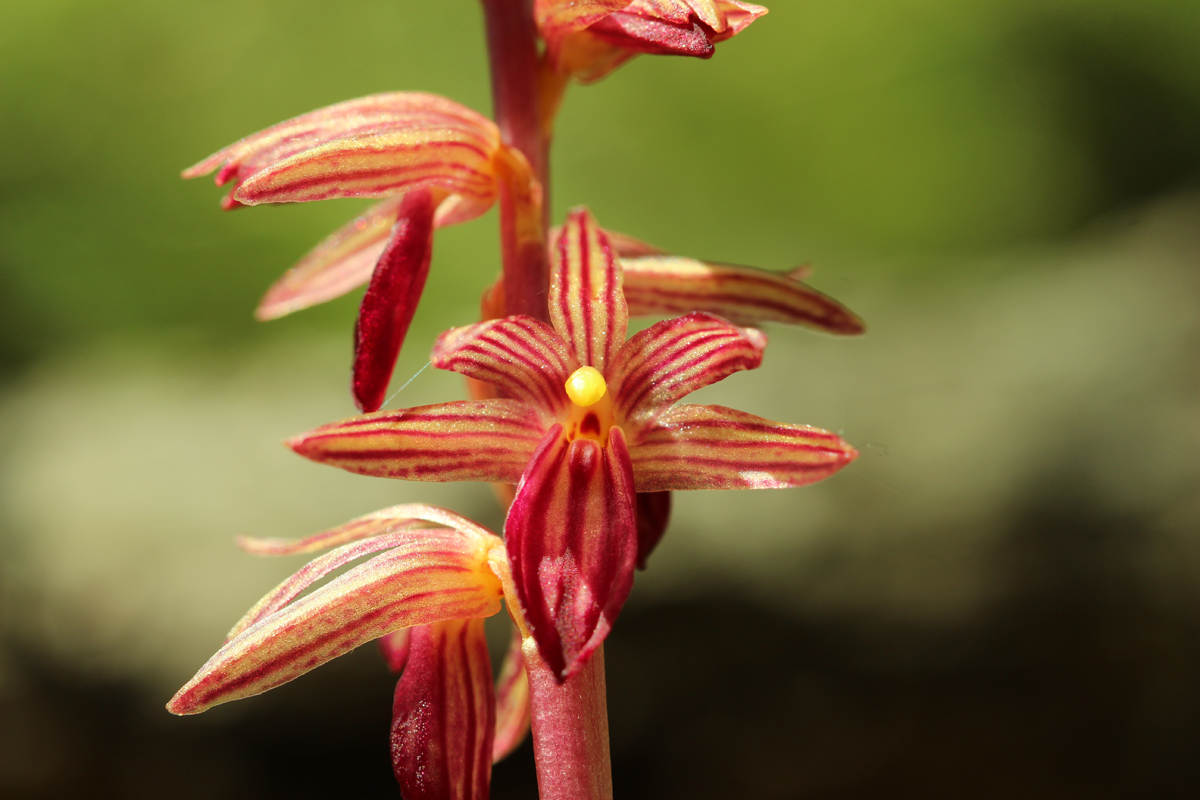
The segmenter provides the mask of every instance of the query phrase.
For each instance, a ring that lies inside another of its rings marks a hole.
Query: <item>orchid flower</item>
[[[256,604],[230,632],[225,644],[171,700],[167,709],[176,714],[197,714],[218,704],[268,691],[373,639],[379,639],[390,667],[401,674],[394,697],[391,741],[393,769],[407,800],[487,800],[491,765],[517,747],[529,726],[528,690],[519,635],[494,686],[482,619],[499,611],[507,569],[503,542],[488,530],[450,511],[423,505],[403,505],[370,514],[339,527],[296,542],[243,539],[243,548],[260,555],[284,555],[336,548],[304,566]],[[367,555],[374,556],[302,598],[300,594],[331,572]]]
[[[715,52],[714,45],[737,34],[767,12],[767,8],[736,0],[562,0],[535,0],[534,12],[550,61],[558,72],[570,75],[585,83],[599,80],[637,54],[680,55],[709,59]]]
[[[686,489],[776,488],[806,485],[835,473],[858,454],[835,434],[807,426],[778,423],[721,406],[677,404],[686,394],[760,363],[767,339],[761,332],[701,311],[661,322],[625,341],[628,311],[622,284],[622,266],[609,237],[583,209],[573,211],[553,242],[548,324],[529,317],[512,316],[448,331],[435,343],[433,365],[493,384],[506,396],[370,414],[321,427],[287,442],[298,454],[360,474],[433,481],[477,480],[519,484],[505,524],[506,546],[517,598],[540,654],[561,681],[578,670],[604,640],[631,589],[635,565],[652,547],[657,525],[643,525],[640,539],[636,495]]]
[[[213,154],[182,173],[189,179],[216,171],[216,185],[234,184],[221,205],[226,209],[263,203],[298,202],[344,197],[386,197],[317,246],[268,290],[255,315],[269,320],[338,296],[370,280],[356,324],[352,390],[360,408],[370,411],[380,407],[400,349],[422,292],[431,262],[433,229],[470,220],[486,212],[506,188],[530,183],[529,169],[521,153],[502,144],[496,124],[463,106],[436,95],[408,92],[373,95],[320,109],[267,128]]]

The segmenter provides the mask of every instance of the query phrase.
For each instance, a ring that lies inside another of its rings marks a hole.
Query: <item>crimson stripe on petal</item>
[[[425,285],[431,261],[434,203],[430,189],[417,189],[404,196],[389,240],[377,264],[361,304],[355,327],[355,344],[352,377],[352,391],[359,408],[368,412],[375,411],[383,404],[394,366]]]
[[[651,426],[642,429],[630,449],[638,492],[695,489],[733,489],[794,487],[816,482],[838,471],[857,457],[857,451],[834,434],[810,426],[779,423],[721,406],[678,405],[658,417]]]
[[[450,330],[441,335],[433,348],[432,361],[437,368],[453,371],[498,387],[510,397],[532,403],[548,415],[558,417],[569,403],[564,390],[565,381],[580,366],[569,347],[550,325],[528,316],[514,316]]]
[[[493,122],[464,106],[437,95],[415,92],[401,92],[374,95],[347,101],[298,116],[251,135],[221,150],[185,171],[182,177],[191,178],[206,174],[220,167],[216,180],[218,186],[233,180],[237,185],[258,171],[295,155],[331,142],[363,135],[422,130],[459,130],[470,135],[490,150],[498,146],[500,133]]]
[[[333,571],[365,555],[374,553],[404,544],[414,536],[420,536],[425,534],[410,531],[397,533],[377,535],[342,546],[308,563],[256,603],[230,631],[226,636],[227,643],[251,626],[271,615],[289,603],[311,585]],[[448,531],[430,531],[430,535],[437,536]]]
[[[394,772],[405,800],[488,800],[495,720],[495,705],[489,655],[482,619],[446,621],[413,629],[407,663],[395,691],[390,742]]]
[[[489,201],[496,196],[496,183],[492,165],[495,148],[493,143],[482,142],[469,133],[454,129],[436,129],[367,134],[335,141],[304,151],[264,168],[245,180],[235,194],[235,200],[248,205],[271,202],[300,202],[341,197],[380,197],[421,187],[440,187],[451,193]]]
[[[551,247],[550,319],[555,329],[572,347],[581,364],[592,366],[602,372],[625,340],[628,314],[622,287],[622,269],[606,233],[598,227],[586,208],[578,208],[571,212]]]
[[[754,325],[767,320],[802,325],[828,333],[847,335],[861,334],[865,329],[862,320],[835,300],[800,282],[798,277],[805,270],[777,273],[745,267],[711,263],[677,256],[643,256],[623,260],[625,294],[631,315],[674,315],[695,310],[712,312],[740,325]]]
[[[527,404],[508,399],[461,401],[364,415],[324,426],[289,440],[286,444],[296,452],[312,460],[360,474],[411,480],[440,481],[486,481],[516,484],[545,431],[539,412]]]
[[[501,584],[486,563],[492,543],[449,530],[412,531],[403,543],[367,561],[246,629],[217,652],[166,706],[175,714],[196,714],[217,704],[258,694],[289,681],[331,659],[394,630],[449,619],[488,617],[500,609]]]
[[[547,433],[523,476],[506,522],[506,543],[516,590],[540,653],[561,680],[578,670],[606,636],[630,591],[637,554],[637,533],[633,477],[622,428],[611,428],[607,447],[586,438],[567,443],[558,424]]]
[[[668,406],[695,390],[721,380],[737,371],[758,368],[767,339],[760,331],[733,326],[721,318],[705,313],[694,313],[660,322],[631,338],[618,354],[611,373],[618,419],[627,419],[660,413]]]

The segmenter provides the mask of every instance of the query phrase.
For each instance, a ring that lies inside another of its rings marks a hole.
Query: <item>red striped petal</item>
[[[506,522],[506,543],[516,591],[540,653],[561,680],[579,669],[594,649],[603,642],[631,589],[637,553],[637,534],[633,480],[623,433],[619,427],[611,428],[607,448],[585,438],[567,443],[558,424],[547,433],[524,474]]]
[[[287,446],[306,458],[359,474],[413,480],[438,481],[485,481],[515,484],[546,431],[537,409],[515,400],[457,401],[457,402],[369,414],[326,425],[287,441]]]
[[[513,316],[450,330],[440,336],[433,349],[432,362],[438,368],[453,371],[496,386],[510,397],[531,403],[551,417],[560,417],[569,402],[564,389],[565,382],[580,365],[568,345],[550,325],[528,316]]]
[[[240,140],[184,171],[184,178],[198,177],[221,167],[215,181],[220,186],[233,180],[235,189],[257,172],[292,157],[334,142],[397,132],[428,132],[435,137],[438,131],[460,131],[493,152],[499,143],[499,131],[490,120],[459,104],[442,97],[425,93],[409,92],[381,94],[355,99],[317,110],[283,122]],[[236,204],[230,195],[227,204]]]
[[[696,311],[712,312],[741,325],[755,325],[765,321],[774,321],[807,326],[827,333],[853,335],[862,333],[865,329],[861,319],[833,299],[799,281],[809,271],[804,267],[782,274],[752,268],[711,263],[683,257],[663,256],[623,258],[625,294],[631,315],[673,315]]]
[[[560,335],[569,342],[581,364],[593,366],[602,372],[625,340],[628,314],[622,287],[621,265],[605,232],[598,226],[586,209],[578,208],[571,212],[551,247],[551,273],[549,308],[551,322]]]
[[[457,513],[443,508],[422,504],[403,504],[367,514],[335,528],[298,540],[240,537],[237,542],[243,550],[253,555],[266,556],[280,556],[310,553],[385,533],[392,533],[415,527],[440,527],[451,528],[474,536],[485,537],[493,535],[488,529]]]
[[[530,691],[522,647],[523,640],[518,628],[514,624],[510,645],[496,681],[496,724],[492,758],[493,763],[502,760],[520,745],[529,732],[531,719]]]
[[[258,320],[270,320],[336,298],[368,282],[387,243],[403,196],[390,198],[372,207],[329,236],[272,285],[263,298],[254,314]],[[438,206],[434,216],[434,228],[467,221],[485,212],[488,207],[452,194]]]
[[[255,624],[275,613],[288,604],[314,583],[335,570],[363,556],[406,544],[416,534],[410,531],[375,536],[342,546],[308,563],[256,603],[230,631],[226,636],[227,643]],[[429,535],[436,536],[449,532],[444,530],[431,530]]]
[[[488,800],[495,712],[490,662],[482,619],[446,621],[413,629],[408,661],[396,688],[390,741],[394,771],[404,800]]]
[[[368,412],[377,410],[384,402],[395,363],[425,285],[432,255],[433,214],[435,206],[430,189],[419,189],[405,194],[389,240],[377,264],[361,304],[355,328],[355,349],[352,373],[352,391],[359,408]]]
[[[618,419],[644,418],[658,413],[693,391],[721,380],[737,371],[758,368],[767,339],[759,330],[735,327],[717,316],[698,312],[685,316],[662,321],[636,335],[621,349],[611,370],[611,379]]]
[[[492,159],[499,145],[483,140],[472,132],[451,128],[365,134],[332,142],[302,152],[262,169],[246,179],[234,194],[235,199],[246,205],[285,202],[302,202],[343,197],[382,197],[419,188],[436,188],[486,204],[495,200],[497,188]]]
[[[500,610],[501,586],[487,562],[488,551],[500,542],[494,537],[481,537],[450,530],[421,530],[395,536],[403,541],[388,551],[352,569],[317,590],[298,599],[243,631],[219,650],[175,696],[166,708],[176,714],[198,713],[217,704],[258,694],[287,682],[333,658],[397,629],[445,620],[487,617]]]
[[[638,544],[637,565],[638,569],[645,570],[649,556],[664,535],[669,522],[671,507],[671,494],[668,490],[661,492],[638,492],[637,497],[637,524]]]
[[[638,492],[693,489],[741,489],[794,487],[816,482],[838,471],[857,457],[857,451],[834,434],[810,426],[779,423],[721,406],[678,405],[660,416],[653,425],[640,431],[630,450]]]

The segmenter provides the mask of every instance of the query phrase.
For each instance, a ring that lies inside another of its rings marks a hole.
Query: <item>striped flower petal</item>
[[[407,663],[396,688],[390,741],[394,771],[404,800],[488,800],[495,719],[495,707],[490,662],[482,619],[446,621],[413,629]]]
[[[326,425],[286,441],[287,446],[306,458],[359,474],[410,480],[441,481],[486,481],[516,484],[545,431],[537,410],[517,401],[503,400],[463,401],[369,414]]]
[[[372,536],[420,527],[446,527],[481,537],[493,535],[488,529],[457,513],[443,508],[422,504],[403,504],[367,514],[335,528],[298,540],[240,537],[237,542],[243,550],[253,555],[266,556],[280,556],[310,553],[338,546]]]
[[[339,140],[306,150],[269,166],[248,177],[234,193],[234,199],[245,205],[285,202],[303,202],[344,197],[381,197],[424,187],[435,187],[485,203],[494,200],[497,189],[492,163],[498,145],[469,131],[453,128],[433,128],[381,133],[369,133]]]
[[[376,266],[367,290],[362,300],[354,332],[355,345],[352,372],[352,393],[360,409],[369,412],[378,410],[383,404],[396,361],[425,285],[432,257],[434,200],[429,189],[418,189],[405,194],[389,240]]]
[[[333,658],[400,628],[452,619],[487,617],[500,609],[501,584],[487,565],[488,550],[500,541],[450,530],[411,531],[400,545],[348,571],[331,582],[251,626],[219,650],[175,696],[166,708],[176,714],[195,714],[220,703],[255,695],[287,682]]]
[[[511,316],[451,330],[441,334],[433,349],[432,362],[439,369],[450,370],[496,386],[509,397],[531,403],[548,415],[559,416],[569,403],[563,387],[567,379],[580,365],[566,343],[550,325],[528,316]]]
[[[637,553],[637,536],[633,476],[623,433],[619,427],[611,428],[606,448],[587,438],[566,442],[560,425],[553,426],[530,461],[506,520],[505,539],[517,595],[541,655],[561,681],[579,669],[608,633],[631,589]]]
[[[665,315],[708,310],[740,325],[754,325],[770,321],[806,326],[819,331],[855,335],[864,331],[863,321],[837,301],[801,283],[799,277],[808,274],[808,266],[789,272],[770,272],[749,267],[710,263],[677,255],[649,255],[649,257],[622,259],[625,270],[625,300],[629,302],[629,314]]]
[[[599,227],[586,209],[578,208],[571,212],[551,247],[551,275],[549,295],[549,315],[554,328],[572,347],[581,364],[594,367],[602,372],[625,340],[628,316],[626,302],[621,288],[622,268],[606,233]]]
[[[403,545],[415,535],[422,535],[411,531],[379,535],[342,546],[308,563],[256,603],[230,631],[226,636],[226,643],[250,627],[276,612],[288,604],[314,583],[335,570],[365,555]],[[429,531],[434,536],[446,533],[445,529]]]
[[[631,338],[618,354],[610,373],[618,419],[636,419],[663,412],[672,404],[693,391],[721,380],[737,371],[758,368],[766,345],[766,337],[758,330],[733,326],[718,316],[697,312],[659,322]]]
[[[722,406],[678,405],[661,415],[652,426],[642,430],[630,450],[638,492],[699,489],[743,489],[795,487],[815,482],[832,475],[857,457],[857,451],[832,433],[809,426],[779,423]]]
[[[373,95],[337,104],[296,117],[249,136],[219,151],[183,172],[183,177],[192,179],[220,168],[215,180],[218,186],[233,181],[235,190],[249,177],[259,171],[291,157],[332,142],[400,131],[438,131],[457,130],[468,133],[494,151],[499,142],[498,128],[491,121],[466,107],[442,97],[421,92],[399,92]]]
[[[492,758],[493,764],[506,757],[521,744],[530,730],[531,716],[530,693],[522,646],[523,638],[518,628],[514,624],[510,645],[496,681],[496,724]]]
[[[368,282],[389,238],[403,196],[397,196],[378,203],[345,225],[312,250],[269,288],[254,314],[258,320],[276,319],[291,313],[338,297]],[[434,227],[438,228],[471,220],[487,211],[489,205],[467,200],[457,195],[451,195],[441,202],[434,216]]]
[[[623,258],[625,295],[631,315],[672,315],[697,310],[712,312],[740,325],[756,325],[767,320],[802,325],[828,333],[851,335],[864,333],[865,328],[861,319],[833,299],[800,282],[800,278],[808,273],[807,266],[785,273],[775,273],[752,268],[711,263],[677,256],[650,256]]]

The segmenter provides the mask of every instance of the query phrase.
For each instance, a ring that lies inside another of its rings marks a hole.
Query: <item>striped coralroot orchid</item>
[[[515,749],[529,728],[529,696],[520,636],[515,641],[495,688],[482,619],[499,611],[506,566],[503,541],[488,530],[452,512],[428,506],[406,504],[365,516],[337,528],[297,542],[243,539],[243,548],[260,555],[286,555],[335,548],[303,567],[255,605],[231,631],[225,644],[173,698],[167,708],[175,714],[196,714],[218,704],[267,691],[373,639],[378,639],[390,667],[401,674],[394,697],[391,743],[394,772],[406,800],[487,800],[492,763]],[[372,557],[302,598],[300,594],[331,572],[367,555]]]
[[[434,345],[433,364],[494,385],[503,397],[369,414],[319,428],[288,442],[302,456],[361,474],[421,480],[472,480],[519,484],[504,527],[515,593],[541,656],[560,682],[580,670],[606,637],[631,588],[635,564],[645,558],[665,526],[664,492],[686,489],[779,488],[806,485],[833,474],[856,457],[856,451],[834,434],[811,427],[778,423],[720,406],[677,404],[685,395],[737,372],[758,367],[767,341],[762,333],[702,311],[657,323],[626,341],[627,310],[621,263],[610,239],[585,210],[575,210],[552,242],[549,323],[516,315],[448,331]]]
[[[468,221],[486,212],[505,190],[529,194],[532,177],[521,153],[503,144],[496,124],[468,108],[438,96],[414,91],[374,95],[330,106],[272,126],[223,149],[183,172],[184,177],[197,177],[216,170],[217,185],[234,184],[222,203],[225,208],[264,203],[297,202],[347,197],[386,197],[318,245],[268,290],[255,315],[269,320],[329,300],[368,282],[356,327],[352,389],[359,407],[369,411],[379,408],[429,272],[434,228]]]
[[[559,73],[572,76],[584,83],[599,80],[637,54],[676,55],[709,58],[716,52],[714,45],[739,33],[767,12],[767,8],[736,0],[603,0],[536,0],[534,8],[550,62]]]

